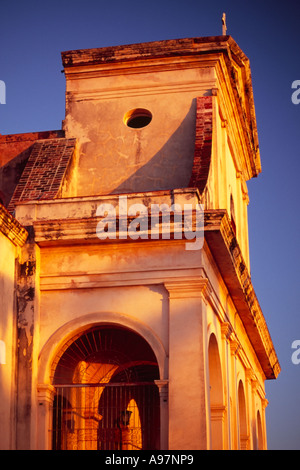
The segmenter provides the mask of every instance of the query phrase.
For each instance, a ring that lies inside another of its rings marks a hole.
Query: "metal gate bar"
[[[143,382],[141,383],[111,383],[89,384],[68,384],[56,386],[56,394],[53,406],[53,449],[70,450],[134,450],[145,449],[154,450],[159,448],[160,424],[159,397],[156,385],[152,382]]]

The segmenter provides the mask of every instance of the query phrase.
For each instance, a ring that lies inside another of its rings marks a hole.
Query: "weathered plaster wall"
[[[100,73],[74,80],[67,80],[67,107],[64,128],[68,137],[76,136],[80,144],[78,167],[78,196],[145,191],[188,187],[193,163],[195,139],[196,105],[196,97],[209,93],[214,80],[214,72],[212,68],[199,68],[176,71],[163,71],[159,73],[149,72],[108,76]],[[141,129],[133,129],[125,125],[123,121],[125,114],[133,108],[147,108],[152,114],[152,120],[149,125]]]
[[[248,230],[248,208],[249,200],[245,173],[243,167],[242,159],[236,149],[238,139],[233,130],[232,117],[229,125],[229,119],[232,109],[224,109],[223,99],[218,88],[213,99],[213,123],[211,164],[206,186],[203,196],[206,209],[226,209],[232,222],[238,242],[242,250],[243,256],[248,268],[250,268]]]
[[[0,299],[0,340],[4,342],[5,346],[5,356],[2,348],[0,367],[0,420],[1,424],[0,429],[0,449],[6,449],[10,448],[12,440],[12,434],[14,426],[13,418],[14,414],[14,385],[15,363],[16,341],[16,330],[14,310],[15,303],[14,292],[15,268],[15,246],[0,231],[0,290],[1,294]]]
[[[16,255],[8,238],[0,233],[0,251],[7,253],[0,261],[0,288],[6,295],[0,304],[4,313],[0,320],[0,341],[4,336],[9,353],[7,364],[0,365],[0,417],[15,424],[9,435],[0,434],[1,445],[20,449],[51,448],[51,408],[55,390],[52,384],[54,365],[63,345],[77,334],[96,324],[122,325],[137,332],[149,343],[156,355],[160,371],[160,387],[168,385],[169,396],[164,392],[162,428],[164,446],[171,449],[252,448],[256,446],[257,412],[262,416],[263,435],[265,440],[264,406],[264,371],[270,379],[278,373],[276,358],[241,252],[248,264],[247,201],[246,181],[259,173],[260,167],[248,61],[230,37],[219,38],[171,41],[157,44],[65,53],[64,64],[67,82],[64,130],[56,134],[1,137],[0,197],[8,200],[7,186],[14,187],[26,163],[28,146],[36,139],[56,137],[60,146],[63,136],[76,140],[76,147],[65,173],[61,172],[53,201],[36,200],[22,204],[22,194],[16,209],[16,219],[28,228],[29,238]],[[149,203],[200,202],[202,190],[177,189],[189,187],[195,155],[195,145],[200,128],[206,132],[205,152],[212,146],[212,154],[205,159],[208,180],[203,197],[207,210],[206,240],[202,251],[186,251],[186,240],[110,241],[101,243],[96,236],[98,204],[111,203],[117,210],[118,194],[127,192],[130,203],[141,203],[148,207]],[[135,108],[147,108],[152,114],[151,124],[141,129],[130,129],[124,122],[125,113]],[[211,360],[221,366],[216,380],[222,387],[215,402],[211,387],[213,376]],[[243,390],[246,407],[244,422],[240,423],[240,390]],[[232,216],[231,196],[234,202],[234,225],[223,211]],[[57,166],[52,149],[48,155],[50,164]],[[196,117],[200,107],[204,112],[196,127]],[[37,167],[46,154],[37,154]],[[40,195],[29,192],[27,197],[37,199]],[[35,184],[39,184],[41,172],[37,171]],[[16,361],[16,376],[14,372],[14,346]],[[199,96],[203,106],[196,107]],[[29,170],[27,183],[33,178]]]
[[[170,378],[170,409],[169,435],[171,448],[188,445],[192,438],[187,429],[195,429],[202,422],[197,439],[193,441],[193,448],[211,446],[209,430],[210,413],[209,402],[208,344],[211,333],[215,334],[218,344],[223,377],[223,444],[225,448],[238,448],[239,438],[236,414],[238,408],[236,390],[238,379],[243,381],[247,395],[247,445],[252,447],[254,436],[251,430],[255,413],[259,409],[264,417],[264,376],[255,353],[207,246],[199,252],[186,252],[183,242],[142,242],[117,245],[112,243],[87,245],[84,251],[79,247],[43,247],[41,251],[40,351],[44,349],[50,338],[57,336],[57,331],[62,330],[76,319],[80,319],[81,329],[85,319],[89,327],[91,317],[95,323],[103,321],[104,315],[108,323],[111,314],[112,322],[136,325],[149,329],[161,344],[170,362],[162,378]],[[190,426],[183,431],[176,426],[178,414],[185,417]],[[208,280],[209,284],[202,298],[200,283],[201,277]],[[54,350],[59,351],[64,338],[60,338]],[[186,402],[193,404],[187,408],[195,410],[191,415],[187,411]],[[186,387],[190,380],[199,386]],[[258,383],[254,392],[251,379]],[[253,375],[250,379],[247,374],[251,369]]]
[[[0,203],[0,314],[0,339],[1,343],[0,376],[0,449],[11,449],[15,448],[16,440],[16,417],[17,413],[16,406],[16,378],[18,346],[17,333],[16,295],[17,261],[20,255],[21,248],[24,244],[28,234],[26,230],[6,211],[4,207]]]
[[[33,233],[29,227],[29,236],[26,243],[22,249],[16,265],[16,309],[17,335],[17,369],[16,386],[17,390],[16,401],[16,448],[22,450],[30,449],[35,439],[35,434],[36,430],[35,426],[36,398],[35,392],[37,384],[37,363],[39,328],[39,276],[40,272],[39,263],[39,248],[34,242],[32,237]]]
[[[43,249],[41,260],[41,347],[47,340],[48,336],[60,326],[76,317],[98,312],[115,312],[133,317],[138,321],[149,326],[160,339],[165,349],[168,350],[168,308],[166,292],[162,285],[165,276],[170,276],[170,270],[176,277],[176,269],[187,269],[200,265],[195,259],[195,253],[189,252],[187,257],[182,243],[170,247],[166,243],[162,244],[146,243],[119,245],[88,245],[84,251],[80,249],[63,247],[56,250]]]

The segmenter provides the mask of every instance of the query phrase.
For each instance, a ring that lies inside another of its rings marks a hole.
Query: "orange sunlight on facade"
[[[267,449],[265,380],[276,379],[281,369],[250,276],[247,207],[249,200],[246,181],[259,175],[261,168],[249,61],[232,37],[225,36],[172,40],[115,47],[62,52],[62,58],[66,82],[66,113],[61,130],[0,137],[0,286],[1,292],[0,347],[0,449],[104,450],[132,450]]]

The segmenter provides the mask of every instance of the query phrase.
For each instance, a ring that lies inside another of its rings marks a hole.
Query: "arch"
[[[239,446],[241,450],[246,450],[248,447],[247,414],[246,406],[246,402],[243,382],[240,379],[238,387],[238,411],[239,433]]]
[[[262,450],[264,449],[263,440],[263,435],[262,422],[260,412],[258,409],[257,414],[257,418],[256,422],[257,430],[257,446],[258,450]]]
[[[51,372],[52,384],[54,385],[79,383],[80,384],[94,384],[111,382],[112,380],[120,382],[141,381],[141,376],[144,381],[147,381],[148,375],[144,369],[146,368],[150,369],[155,366],[156,372],[155,380],[159,380],[157,360],[153,351],[148,342],[140,335],[132,330],[122,326],[106,324],[100,324],[87,328],[79,334],[77,333],[63,345],[52,364]],[[150,376],[154,374],[151,371]]]
[[[219,450],[223,449],[223,438],[224,432],[223,428],[224,422],[224,416],[225,410],[223,396],[223,387],[222,370],[217,340],[214,333],[212,333],[209,338],[208,351],[209,375],[210,397],[211,432],[211,448],[214,450]]]
[[[122,326],[102,324],[85,329],[81,334],[76,334],[65,344],[53,363],[52,372],[52,381],[55,391],[55,399],[53,414],[53,448],[59,450],[103,450],[158,449],[160,440],[160,419],[159,392],[155,382],[159,377],[158,364],[154,353],[148,342],[137,333]]]
[[[114,312],[97,312],[78,317],[66,323],[59,328],[48,338],[39,355],[38,384],[51,384],[53,377],[51,377],[55,361],[59,361],[59,356],[77,334],[79,337],[81,333],[91,327],[103,325],[113,325],[127,328],[139,334],[149,345],[152,349],[156,357],[161,379],[166,379],[168,371],[167,353],[162,343],[155,333],[147,326],[130,316]]]

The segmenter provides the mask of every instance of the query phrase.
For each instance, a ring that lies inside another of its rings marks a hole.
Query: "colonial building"
[[[61,130],[0,136],[0,290],[0,421],[0,448],[5,449],[177,449],[263,449],[267,448],[265,380],[276,379],[280,368],[265,320],[251,282],[249,255],[247,213],[248,198],[247,181],[260,173],[261,168],[249,62],[231,36],[224,36],[173,40],[114,47],[62,52],[62,58],[66,83],[66,113]]]

